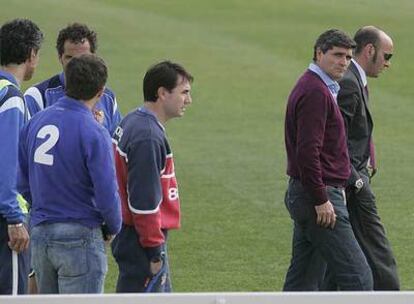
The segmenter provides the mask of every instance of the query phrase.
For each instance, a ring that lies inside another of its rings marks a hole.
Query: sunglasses
[[[388,61],[392,58],[393,54],[389,53],[384,53],[383,56],[384,56],[384,60],[387,61]]]

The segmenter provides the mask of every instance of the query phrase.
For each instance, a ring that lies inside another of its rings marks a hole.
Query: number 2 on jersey
[[[59,130],[56,126],[52,125],[44,125],[38,132],[36,137],[40,139],[44,139],[48,137],[46,141],[41,144],[35,151],[34,156],[34,162],[41,164],[52,166],[54,161],[54,155],[46,153],[55,146],[59,138]]]

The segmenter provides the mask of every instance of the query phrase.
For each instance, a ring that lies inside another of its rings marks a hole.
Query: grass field
[[[187,67],[195,77],[193,88],[193,103],[183,119],[172,121],[167,128],[176,159],[176,172],[180,182],[183,217],[183,229],[170,234],[170,253],[175,291],[273,291],[281,289],[290,257],[292,224],[282,202],[286,184],[283,124],[286,99],[295,81],[311,61],[314,41],[319,34],[329,28],[340,28],[352,34],[362,25],[373,24],[383,28],[394,37],[395,51],[392,68],[378,79],[369,81],[375,127],[375,137],[380,168],[373,185],[378,201],[378,208],[384,222],[398,262],[402,289],[414,290],[414,199],[411,190],[414,185],[414,135],[414,86],[412,80],[414,69],[412,54],[414,19],[414,3],[410,0],[351,0],[347,1],[309,0],[270,1],[202,0],[139,0],[64,1],[40,0],[30,2],[22,0],[1,1],[0,22],[17,17],[27,17],[38,23],[46,35],[40,65],[32,83],[45,79],[60,70],[54,45],[58,30],[70,22],[77,21],[86,22],[99,33],[99,54],[105,58],[110,68],[109,86],[116,92],[121,110],[125,114],[141,103],[141,81],[148,66],[163,59],[178,61]],[[116,267],[111,263],[106,286],[107,293],[114,290]]]

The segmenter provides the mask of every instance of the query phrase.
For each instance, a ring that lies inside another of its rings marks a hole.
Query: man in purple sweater
[[[340,290],[373,290],[372,274],[365,257],[355,238],[349,220],[343,188],[350,174],[350,167],[344,123],[336,98],[339,88],[337,81],[341,79],[350,63],[355,42],[342,31],[332,29],[321,34],[315,43],[313,62],[297,82],[288,99],[285,124],[285,140],[288,160],[287,173],[290,177],[285,203],[294,223],[292,260],[285,279],[284,291],[318,290],[327,266],[332,270]]]

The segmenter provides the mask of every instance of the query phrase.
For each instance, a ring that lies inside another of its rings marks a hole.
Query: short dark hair
[[[184,67],[179,64],[168,61],[164,61],[150,67],[147,71],[144,77],[143,84],[143,88],[144,100],[148,102],[155,102],[158,97],[157,92],[160,87],[163,87],[169,91],[171,91],[176,87],[179,76],[188,81],[191,82],[193,81],[193,77],[190,73],[186,71]]]
[[[92,98],[105,86],[108,74],[107,73],[107,68],[105,62],[98,56],[91,54],[85,54],[78,57],[74,57],[67,65],[65,71],[65,81],[66,95],[75,99],[84,101],[89,100]]]
[[[37,53],[41,46],[43,39],[43,34],[35,23],[27,19],[15,19],[2,25],[0,29],[0,59],[1,65],[16,64],[22,64],[28,59],[30,59],[32,50]]]
[[[358,30],[355,34],[354,39],[356,43],[355,54],[356,55],[360,54],[366,45],[371,44],[372,44],[377,50],[380,44],[380,37],[381,31],[377,28],[373,26],[365,26]]]
[[[64,52],[64,43],[68,40],[73,43],[83,43],[86,38],[89,41],[91,53],[95,53],[97,48],[97,35],[95,31],[89,29],[87,25],[79,23],[72,23],[65,28],[60,31],[57,38],[56,48],[60,57]]]
[[[342,47],[348,49],[354,49],[356,46],[355,42],[344,32],[340,30],[336,29],[331,29],[326,31],[319,36],[314,46],[314,52],[313,61],[316,61],[316,57],[317,49],[319,49],[325,54],[326,52],[334,47]]]

